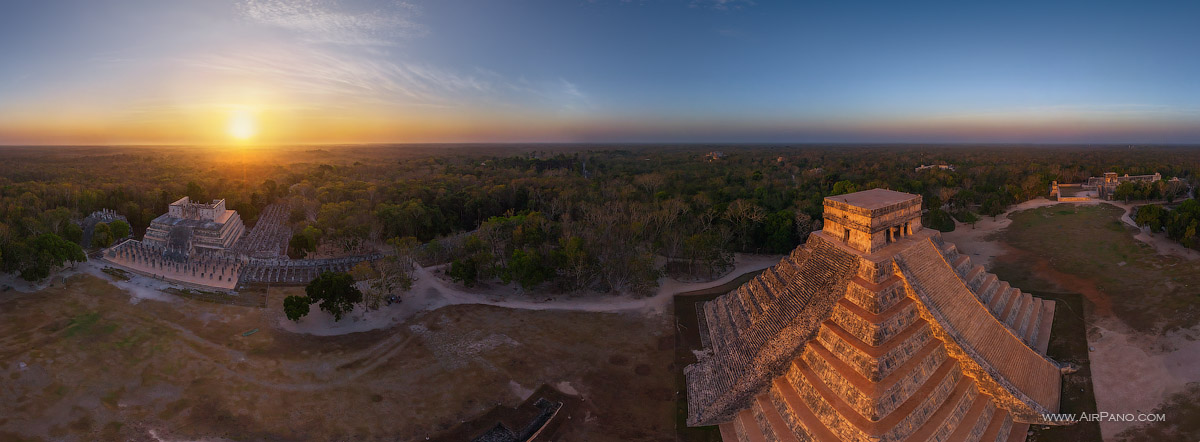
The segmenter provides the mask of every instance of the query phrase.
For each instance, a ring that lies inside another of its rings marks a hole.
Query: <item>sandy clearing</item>
[[[1092,325],[1095,329],[1088,334],[1089,348],[1095,350],[1090,353],[1094,388],[1098,411],[1113,413],[1148,413],[1161,404],[1169,395],[1183,390],[1187,383],[1200,381],[1200,340],[1195,340],[1194,336],[1200,336],[1200,326],[1184,332],[1175,332],[1162,336],[1147,336],[1133,332],[1114,318],[1100,318]],[[1112,439],[1123,430],[1140,424],[1136,422],[1114,422],[1102,421],[1099,426],[1106,440]]]

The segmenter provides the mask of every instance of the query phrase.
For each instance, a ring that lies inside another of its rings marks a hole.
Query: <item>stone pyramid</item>
[[[686,367],[690,426],[719,425],[724,441],[889,441],[912,440],[951,441],[1023,441],[1029,424],[1061,424],[1047,420],[1044,414],[1059,412],[1062,366],[1045,355],[1054,314],[1054,301],[1041,300],[1008,285],[958,253],[954,245],[942,241],[939,232],[920,228],[921,196],[875,189],[824,199],[824,228],[776,265],[734,291],[703,304],[699,316],[702,340],[706,346],[697,363]]]

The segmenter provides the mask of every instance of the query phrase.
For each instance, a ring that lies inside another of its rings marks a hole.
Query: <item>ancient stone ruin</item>
[[[144,236],[143,241],[150,246],[168,250],[182,257],[188,256],[195,250],[214,252],[224,251],[232,247],[245,231],[243,223],[236,211],[226,209],[225,199],[216,200],[211,203],[195,203],[185,196],[169,205],[168,213],[153,219]]]
[[[1043,416],[1060,410],[1061,366],[1045,355],[1054,314],[1054,301],[1041,300],[1008,285],[958,253],[954,245],[942,241],[939,232],[920,228],[921,197],[882,188],[825,198],[825,226],[783,260],[739,288],[703,305],[700,317],[701,333],[708,345],[696,364],[686,367],[689,426],[718,425],[724,441],[903,441],[1024,440],[1029,424],[1058,425]]]

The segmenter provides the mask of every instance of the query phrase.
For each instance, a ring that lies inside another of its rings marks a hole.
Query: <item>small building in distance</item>
[[[84,248],[92,247],[91,241],[93,237],[96,225],[103,223],[111,223],[115,221],[122,221],[128,224],[128,221],[126,217],[110,209],[102,209],[92,213],[81,221],[79,223],[83,232],[81,244]],[[125,238],[113,238],[115,242]]]
[[[705,155],[705,161],[711,162],[719,160],[725,157],[726,155],[723,151],[711,151]]]
[[[1115,172],[1106,172],[1103,177],[1090,177],[1082,187],[1087,190],[1093,190],[1097,192],[1100,198],[1112,201],[1113,195],[1120,184],[1126,182],[1154,182],[1162,180],[1162,175],[1157,172],[1151,175],[1141,175],[1131,176],[1127,174],[1120,176]]]
[[[147,245],[185,256],[191,255],[193,251],[204,251],[215,252],[227,250],[241,237],[245,230],[244,224],[236,211],[226,209],[225,199],[215,200],[211,203],[195,203],[185,196],[170,204],[168,212],[154,219],[148,228],[142,241]]]
[[[915,168],[915,172],[919,172],[923,170],[936,169],[955,171],[955,167],[953,165],[943,164],[937,164],[935,165],[922,165]]]

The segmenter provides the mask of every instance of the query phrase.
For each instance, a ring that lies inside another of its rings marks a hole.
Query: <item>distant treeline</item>
[[[410,236],[425,243],[423,261],[450,263],[450,274],[466,283],[498,279],[533,287],[548,282],[564,290],[647,291],[662,272],[703,277],[719,273],[730,264],[732,252],[786,253],[800,243],[820,226],[823,197],[878,187],[924,195],[927,225],[943,230],[953,229],[955,218],[965,223],[1003,212],[1009,205],[1048,194],[1050,181],[1079,182],[1107,171],[1133,175],[1157,172],[1190,180],[1200,157],[1195,149],[1168,147],[888,146],[532,146],[332,146],[319,149],[291,148],[245,152],[196,148],[56,148],[51,156],[26,149],[0,150],[0,248],[53,231],[50,211],[62,208],[76,219],[101,208],[111,208],[128,217],[136,236],[172,201],[183,195],[202,200],[222,197],[251,225],[265,206],[281,200],[292,204],[293,256],[314,252],[323,244],[348,250]],[[922,164],[951,164],[955,170],[914,169]]]

